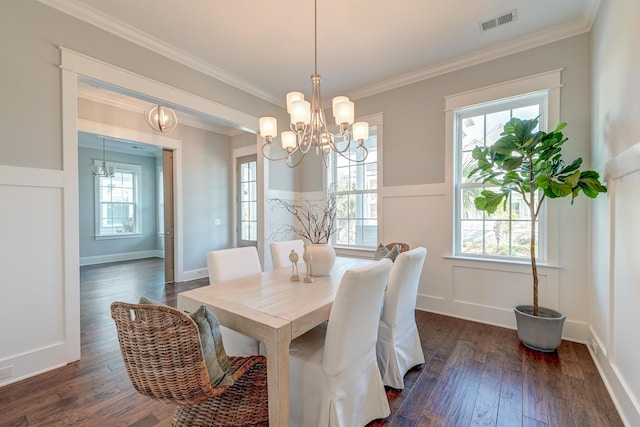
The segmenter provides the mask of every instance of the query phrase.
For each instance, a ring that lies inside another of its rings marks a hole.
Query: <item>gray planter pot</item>
[[[533,316],[533,306],[529,305],[520,305],[513,308],[516,317],[518,336],[524,345],[536,351],[549,352],[555,351],[561,342],[563,324],[566,318],[562,313],[548,308],[539,307],[538,316]]]

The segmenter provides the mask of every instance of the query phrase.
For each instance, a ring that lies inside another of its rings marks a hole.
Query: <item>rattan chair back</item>
[[[172,426],[239,426],[243,425],[268,426],[266,358],[262,356],[229,358],[233,378],[235,382],[232,386],[212,387],[205,363],[197,325],[189,316],[173,308],[161,305],[114,302],[111,306],[111,313],[116,325],[120,347],[127,373],[135,389],[143,395],[162,401],[180,405],[177,410],[172,421]]]
[[[393,248],[393,247],[397,245],[400,253],[405,252],[410,250],[410,246],[406,243],[394,242],[396,243],[390,243],[385,245],[385,246],[390,252]]]

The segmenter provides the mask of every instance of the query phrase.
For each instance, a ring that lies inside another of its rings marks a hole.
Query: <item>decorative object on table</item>
[[[298,201],[290,201],[277,198],[271,199],[272,209],[283,209],[293,216],[295,224],[283,224],[274,234],[288,234],[292,232],[310,243],[305,249],[310,252],[313,259],[313,268],[315,276],[329,275],[335,261],[335,250],[328,243],[336,228],[336,220],[337,204],[335,188],[331,186],[327,193],[327,198],[325,204],[317,204],[305,199]]]
[[[269,245],[271,255],[272,265],[274,269],[278,269],[288,267],[290,266],[289,254],[292,249],[296,251],[299,255],[301,257],[304,250],[305,242],[301,239],[297,239],[293,240],[283,240],[271,241]]]
[[[312,257],[311,253],[307,250],[306,246],[303,253],[303,259],[305,263],[306,270],[304,280],[305,283],[311,283],[313,282],[312,271]]]
[[[313,260],[313,276],[324,276],[329,275],[335,262],[336,254],[335,250],[331,245],[324,243],[318,244],[311,244],[306,247],[311,259]]]
[[[565,317],[562,313],[538,306],[538,277],[536,259],[536,220],[545,199],[572,196],[571,203],[582,191],[588,198],[595,198],[601,193],[607,192],[607,188],[601,183],[597,172],[589,170],[579,171],[583,160],[579,158],[568,164],[561,159],[561,147],[568,139],[560,132],[567,124],[562,122],[553,132],[537,131],[538,119],[524,120],[513,117],[504,127],[501,137],[491,147],[476,147],[473,151],[473,158],[476,162],[476,168],[469,173],[470,180],[476,177],[498,190],[483,190],[480,196],[475,198],[475,205],[477,209],[493,215],[501,204],[504,210],[509,200],[509,195],[513,192],[520,194],[529,211],[531,227],[530,255],[533,283],[533,305],[521,305],[514,307],[517,323],[519,337],[524,345],[535,350],[550,352],[555,350],[560,344]]]
[[[311,149],[322,156],[325,166],[328,166],[329,155],[332,150],[352,162],[362,162],[366,159],[368,152],[363,142],[369,137],[369,126],[367,122],[354,122],[354,103],[345,96],[334,97],[332,101],[332,108],[337,128],[335,133],[330,132],[324,111],[325,107],[321,97],[320,84],[321,78],[317,71],[317,1],[314,1],[314,32],[315,66],[314,73],[311,77],[312,87],[312,95],[311,102],[304,100],[304,95],[300,92],[291,92],[286,95],[287,111],[290,115],[290,130],[282,133],[281,138],[282,147],[285,151],[284,155],[279,157],[271,155],[271,142],[277,135],[277,120],[273,117],[263,117],[259,120],[261,136],[265,141],[262,147],[262,155],[269,160],[284,160],[287,166],[291,168],[296,167],[305,155]],[[352,148],[352,141],[358,141]]]
[[[298,273],[298,268],[297,263],[299,260],[299,256],[296,251],[292,249],[289,256],[289,260],[291,261],[292,265],[292,272],[290,280],[295,281],[299,281],[300,279]]]

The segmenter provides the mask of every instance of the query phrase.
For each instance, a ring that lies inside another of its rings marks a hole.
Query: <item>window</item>
[[[504,211],[499,209],[496,213],[489,215],[475,209],[474,200],[484,188],[482,183],[469,178],[469,174],[475,165],[472,155],[473,149],[478,146],[490,146],[499,139],[505,124],[513,117],[528,119],[544,117],[546,101],[544,93],[505,101],[485,104],[471,108],[456,111],[456,143],[458,155],[458,164],[456,178],[456,199],[458,203],[459,244],[458,251],[460,255],[479,255],[491,257],[529,258],[531,230],[528,209],[521,209],[522,200],[520,194],[512,193]],[[540,126],[545,126],[541,119]]]
[[[377,246],[379,239],[378,235],[379,231],[378,214],[380,208],[378,194],[380,178],[380,166],[378,162],[382,137],[381,132],[382,128],[381,119],[376,120],[380,123],[372,124],[370,119],[369,137],[364,144],[368,151],[368,156],[364,162],[354,162],[336,153],[331,153],[328,184],[334,186],[337,198],[336,231],[332,237],[332,245],[340,247],[363,248],[373,248]],[[355,157],[358,152],[351,152],[344,155]]]
[[[95,178],[96,204],[96,238],[103,237],[129,236],[139,234],[139,213],[138,194],[140,182],[141,166],[112,163],[110,165],[115,167],[115,173],[113,177],[99,177]]]
[[[524,260],[529,258],[531,227],[529,211],[518,193],[512,193],[504,208],[491,215],[475,209],[474,200],[486,186],[469,176],[475,164],[471,153],[476,146],[490,146],[500,138],[504,124],[513,117],[528,119],[539,117],[539,128],[546,129],[549,122],[558,123],[560,75],[560,70],[446,98],[447,110],[447,122],[452,131],[449,137],[453,147],[454,221],[454,254],[460,256],[515,260]],[[547,259],[546,213],[543,208],[536,225],[537,257],[544,263]]]
[[[257,211],[258,207],[257,200],[257,172],[256,174],[257,161],[256,154],[238,158],[238,211],[239,215],[238,222],[239,226],[238,231],[238,241],[240,246],[257,245]]]

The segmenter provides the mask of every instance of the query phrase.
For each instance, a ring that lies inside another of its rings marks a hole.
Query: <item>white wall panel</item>
[[[640,301],[640,270],[637,266],[640,249],[640,193],[640,172],[636,172],[618,179],[615,186],[615,203],[614,207],[615,217],[614,273],[613,326],[613,343],[612,362],[617,368],[637,402],[640,395],[640,370],[637,365],[640,360],[640,343],[638,339],[638,325],[640,325],[640,311],[637,306]]]
[[[12,376],[0,382],[8,383],[42,370],[65,363],[64,343],[65,327],[63,269],[62,202],[62,189],[51,185],[52,171],[43,171],[39,174],[33,169],[26,172],[15,169],[11,175],[29,174],[49,181],[42,186],[26,185],[13,185],[6,174],[0,174],[0,198],[3,202],[0,211],[0,269],[3,274],[1,287],[3,295],[0,311],[0,343],[0,369],[12,365]],[[57,171],[53,176],[62,175]]]
[[[384,202],[383,220],[384,226],[383,243],[400,242],[408,243],[412,248],[424,246],[428,251],[418,293],[422,295],[427,295],[431,298],[440,299],[444,298],[447,294],[448,273],[443,255],[448,253],[451,237],[451,218],[447,200],[444,196],[441,185],[434,186],[400,187],[385,188],[383,192]]]
[[[504,270],[487,268],[483,269],[463,266],[453,266],[453,301],[463,303],[481,305],[494,308],[511,309],[514,305],[525,304],[530,305],[532,300],[532,278],[530,273],[516,272],[505,272]],[[547,293],[547,276],[539,274],[539,292],[540,304],[546,306],[553,306]]]

